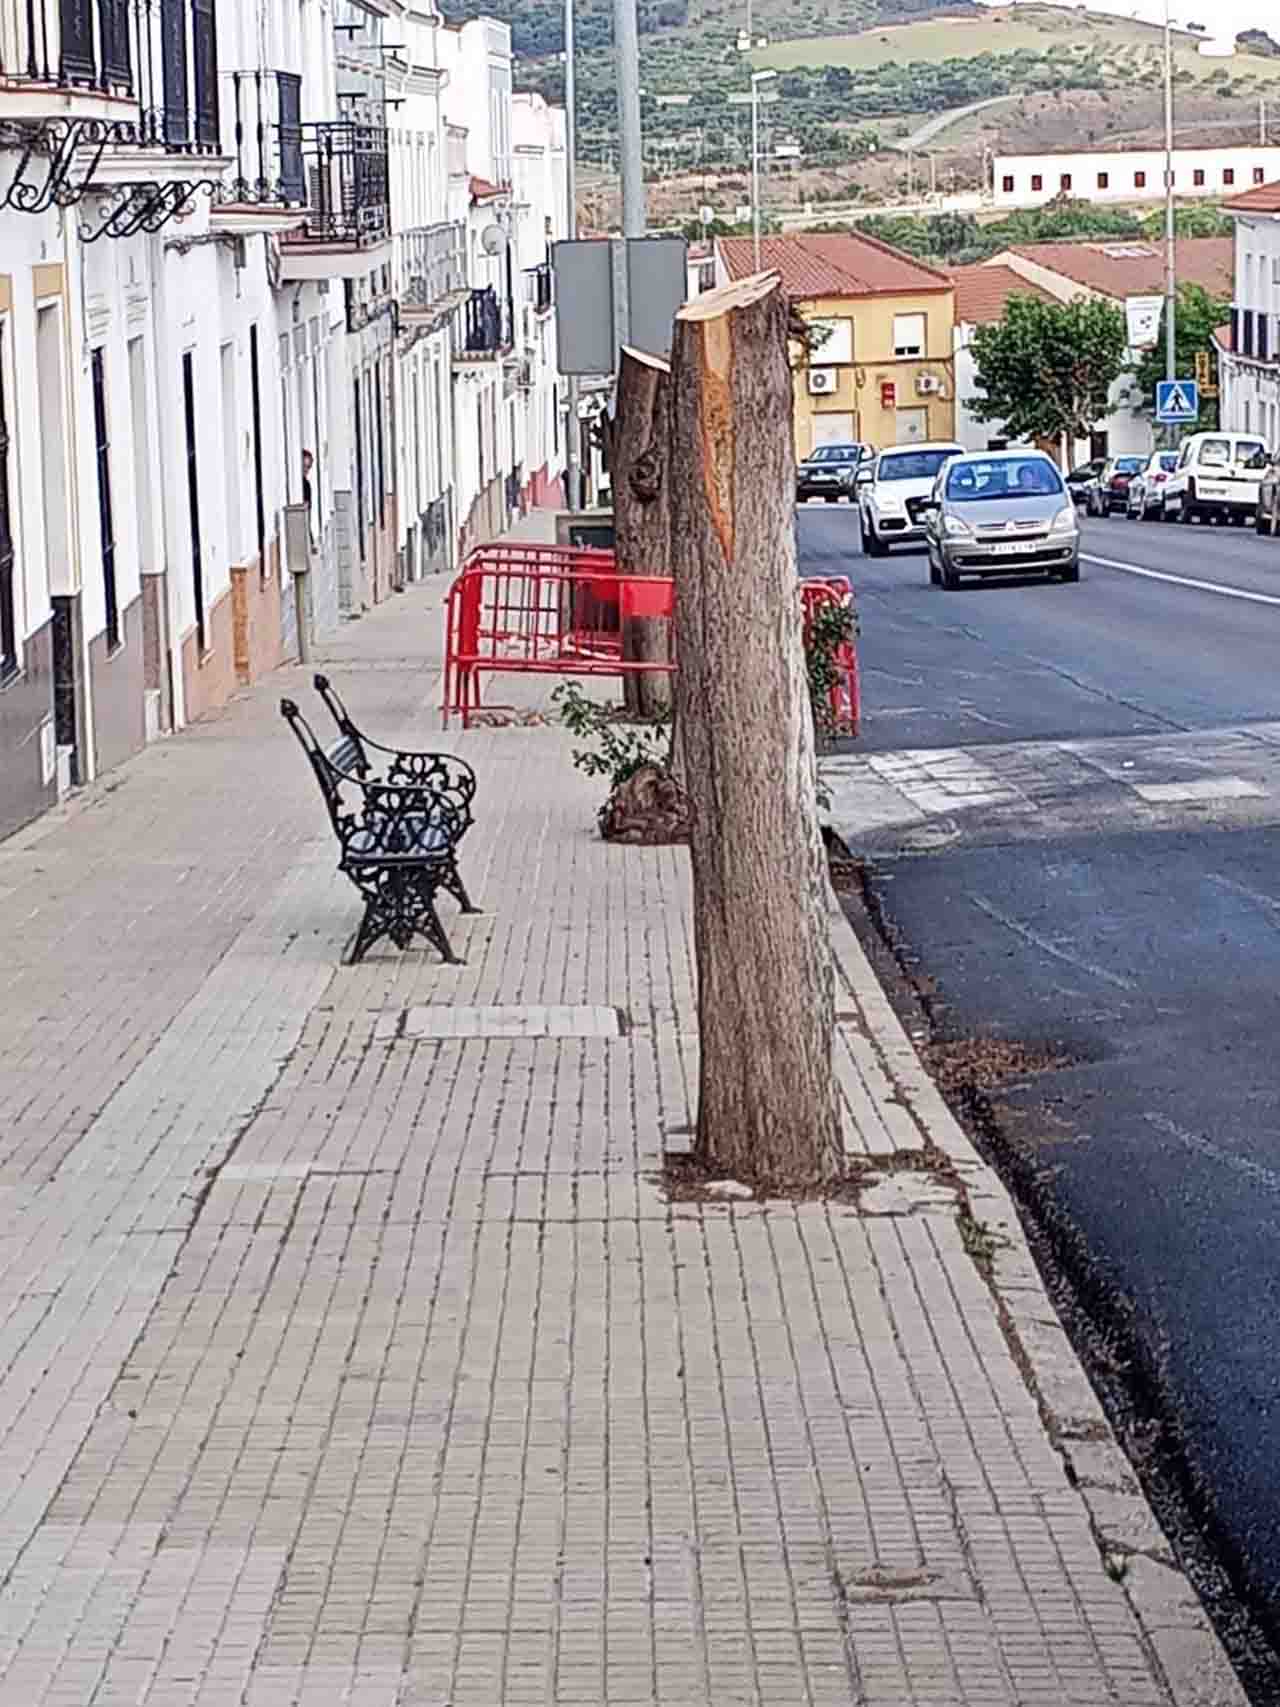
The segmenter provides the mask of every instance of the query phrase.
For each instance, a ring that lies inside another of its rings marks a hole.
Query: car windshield
[[[955,464],[947,476],[946,497],[962,502],[974,502],[1025,497],[1043,497],[1063,493],[1062,480],[1056,469],[1045,457],[1032,457],[1024,460],[1011,458],[989,461],[966,461]]]
[[[1178,459],[1176,452],[1165,452],[1159,454],[1155,460],[1158,467],[1166,471],[1172,471],[1176,468]]]
[[[1115,468],[1118,473],[1132,473],[1140,471],[1145,465],[1143,458],[1135,456],[1124,456],[1116,459]]]
[[[857,461],[858,451],[856,446],[829,445],[816,448],[808,459],[815,463],[848,463]]]
[[[881,457],[877,471],[877,479],[881,481],[914,480],[932,480],[947,461],[959,454],[957,450],[945,448],[898,453]]]

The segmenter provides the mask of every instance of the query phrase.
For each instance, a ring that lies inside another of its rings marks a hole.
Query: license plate
[[[995,544],[989,548],[992,555],[999,556],[1017,556],[1038,548],[1038,542],[1034,544],[1029,542]]]

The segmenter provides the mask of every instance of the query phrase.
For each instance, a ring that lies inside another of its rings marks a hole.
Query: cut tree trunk
[[[678,312],[672,363],[671,510],[677,637],[676,713],[692,810],[691,848],[699,999],[700,1079],[696,1152],[714,1170],[757,1185],[808,1186],[832,1180],[842,1165],[832,1059],[833,975],[815,787],[813,727],[801,638],[794,527],[793,382],[788,357],[788,305],[776,274],[764,274],[706,294]]]
[[[610,436],[610,467],[614,509],[615,554],[619,573],[630,576],[665,576],[670,574],[670,518],[667,473],[669,457],[669,365],[660,358],[624,346],[619,365],[616,413]],[[635,617],[624,622],[622,636],[623,658],[630,661],[666,662],[670,654],[670,623],[663,618]],[[627,708],[639,716],[657,718],[669,715],[672,694],[669,676],[656,673],[624,677]]]

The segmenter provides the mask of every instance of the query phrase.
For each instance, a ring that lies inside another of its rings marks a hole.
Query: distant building
[[[1131,240],[1075,240],[1015,246],[977,266],[956,269],[956,361],[958,437],[971,448],[983,448],[1000,436],[997,428],[977,421],[972,413],[976,376],[969,348],[977,325],[1002,318],[1007,299],[1019,289],[1064,303],[1083,298],[1110,300],[1125,313],[1133,358],[1157,342],[1163,307],[1165,252],[1162,244]],[[1079,461],[1090,455],[1145,454],[1154,448],[1153,421],[1131,378],[1125,375],[1115,383],[1108,415],[1098,422],[1091,439],[1074,448]],[[1175,248],[1178,280],[1197,284],[1225,300],[1230,295],[1232,280],[1232,242],[1230,238],[1179,239]]]
[[[979,264],[954,269],[955,321],[954,329],[956,400],[955,438],[969,450],[1002,449],[1010,440],[1001,423],[980,421],[972,411],[979,395],[976,365],[971,347],[977,327],[1001,321],[1011,296],[1029,295],[1052,301],[1051,293],[1005,266]]]
[[[1230,322],[1217,332],[1221,419],[1225,428],[1261,434],[1273,450],[1280,450],[1280,181],[1250,190],[1225,206],[1235,220],[1234,285]]]
[[[950,275],[865,235],[800,234],[762,239],[761,266],[780,272],[784,287],[803,318],[820,328],[821,338],[809,362],[796,373],[795,442],[798,457],[823,443],[858,440],[881,448],[894,443],[953,438],[955,429],[954,288]],[[723,284],[756,271],[753,240],[720,238],[716,245],[716,280]]]
[[[1064,197],[1099,203],[1159,203],[1165,196],[1165,157],[1163,148],[996,155],[992,166],[994,203],[998,206],[1021,207],[1039,205]],[[1280,178],[1280,146],[1245,146],[1175,149],[1173,157],[1174,191],[1178,197],[1224,197]]]

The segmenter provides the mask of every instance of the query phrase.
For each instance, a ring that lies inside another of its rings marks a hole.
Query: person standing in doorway
[[[311,544],[315,544],[314,510],[313,505],[311,475],[314,464],[313,453],[308,449],[303,449],[301,457],[302,477],[302,496],[308,512],[308,531]]]

